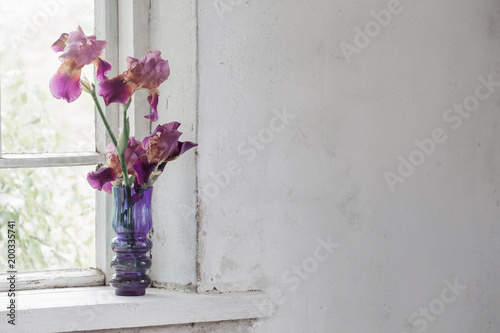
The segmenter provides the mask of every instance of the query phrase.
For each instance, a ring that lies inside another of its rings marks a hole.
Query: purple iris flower
[[[127,57],[128,68],[125,72],[111,79],[103,81],[99,83],[99,95],[103,97],[106,105],[117,102],[117,103],[126,104],[136,90],[141,88],[148,89],[151,93],[148,98],[148,101],[153,110],[151,114],[144,116],[152,121],[158,121],[158,116],[157,109],[159,92],[158,87],[170,76],[170,70],[168,60],[162,60],[160,51],[149,51],[149,53],[140,60],[132,57]]]
[[[102,59],[101,55],[107,44],[106,40],[97,40],[95,36],[86,36],[79,25],[78,30],[68,33],[63,33],[57,41],[52,45],[52,49],[56,52],[63,52],[59,57],[62,63],[57,72],[52,78],[50,82],[50,88],[51,92],[55,98],[66,100],[69,103],[74,101],[81,95],[82,89],[80,81],[82,67],[91,64],[97,67],[97,79],[101,81],[107,79],[105,75],[112,67],[110,63]]]

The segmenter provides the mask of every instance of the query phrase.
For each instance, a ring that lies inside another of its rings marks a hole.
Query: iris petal
[[[108,192],[106,189],[110,189],[108,183],[111,184],[111,182],[116,180],[117,176],[117,171],[112,168],[107,167],[103,167],[96,171],[88,173],[87,178],[88,181],[91,186],[96,189],[101,190],[105,189]]]
[[[112,64],[107,61],[99,57],[100,58],[95,59],[93,62],[97,69],[96,73],[96,77],[98,81],[103,81],[108,79],[105,75],[105,74],[112,69]]]
[[[163,60],[161,57],[161,52],[156,50],[152,51],[149,51],[148,54],[137,62],[137,69],[140,70],[133,71],[134,77],[135,82],[141,87],[145,88],[152,91],[158,88],[160,84],[164,82],[168,78],[170,74],[170,70],[168,60]]]
[[[190,149],[197,146],[198,145],[194,143],[189,141],[185,141],[187,142],[178,142],[178,144],[177,149],[166,159],[167,163],[168,161],[172,161],[176,159],[184,153]]]
[[[176,130],[175,131],[165,132],[160,135],[157,144],[157,148],[161,155],[160,160],[165,160],[169,158],[176,150],[178,146],[178,140],[182,133]]]
[[[134,138],[136,137],[130,137],[124,154],[125,156],[125,160],[127,165],[127,169],[131,169],[138,156],[136,152],[136,150],[141,144],[142,143]]]
[[[112,194],[112,182],[108,182],[106,183],[102,186],[102,190],[108,193],[108,194]]]
[[[60,56],[60,60],[69,59],[74,60],[79,68],[89,64],[103,53],[104,48],[107,46],[107,41],[103,40],[97,40],[95,35],[87,36],[79,26],[78,30],[70,32],[63,52]]]
[[[178,122],[172,122],[161,125],[157,125],[157,126],[151,135],[147,137],[143,140],[142,144],[145,149],[148,149],[151,138],[155,136],[159,133],[167,132],[177,130],[181,124]]]
[[[107,106],[111,103],[117,102],[122,104],[126,104],[131,97],[134,90],[134,86],[125,81],[122,76],[118,76],[112,79],[103,81],[99,83],[99,95],[103,97]]]
[[[109,158],[109,156],[116,153],[116,149],[113,143],[114,142],[109,142],[105,149],[106,154]]]
[[[147,155],[142,155],[136,160],[133,166],[134,171],[135,169],[136,175],[136,184],[138,185],[142,185],[147,184],[152,173],[155,169],[157,165],[157,163],[149,163],[148,160]]]
[[[145,117],[153,122],[157,121],[159,119],[157,111],[158,99],[158,94],[154,93],[153,93],[149,95],[147,99],[150,105],[153,110],[149,115],[145,116]]]
[[[179,156],[181,155],[190,149],[197,146],[197,144],[189,141],[185,141],[187,142],[179,142]]]
[[[82,90],[80,82],[81,70],[73,66],[71,62],[64,62],[60,67],[56,74],[52,78],[50,82],[50,90],[52,94],[55,98],[62,99],[66,100],[68,103],[72,102],[78,98],[81,94]]]
[[[55,41],[51,47],[54,52],[62,52],[66,46],[66,44],[69,35],[67,33],[63,33],[56,42]]]
[[[150,143],[152,138],[156,136],[159,132],[161,136],[162,134],[167,132],[176,131],[180,124],[179,122],[171,122],[162,125],[158,125],[155,129],[151,135],[145,138],[144,139],[142,143],[143,148],[147,150],[148,149],[150,148]]]

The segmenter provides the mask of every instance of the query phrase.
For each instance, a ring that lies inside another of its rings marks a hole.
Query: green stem
[[[95,85],[91,84],[92,88],[89,92],[95,104],[100,116],[113,143],[116,149],[118,150],[118,143],[116,138],[112,131],[110,126],[106,118],[98,100],[96,93]],[[119,158],[122,169],[123,176],[124,180],[124,185],[127,187],[131,187],[130,181],[126,165],[125,156],[125,152],[119,154]],[[123,123],[124,127],[129,126],[127,118],[127,111],[131,103],[131,98],[126,104],[123,104]],[[127,143],[129,138],[127,136]]]
[[[122,171],[124,179],[124,183],[125,187],[132,187],[132,183],[131,185],[126,164],[125,157],[125,149],[120,155],[119,153],[120,164],[121,162]],[[123,105],[123,127],[122,131],[124,131],[126,127],[130,127],[129,126],[127,118],[127,111],[130,105],[131,101],[131,99],[129,99],[128,103]],[[127,136],[127,144],[128,142],[129,136],[128,138]]]
[[[104,114],[96,95],[95,89],[95,85],[93,83],[92,85],[92,89],[90,93],[91,96],[96,106],[101,118],[112,141],[116,149],[117,145],[117,141]]]

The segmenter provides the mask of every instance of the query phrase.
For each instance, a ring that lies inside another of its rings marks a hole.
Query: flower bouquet
[[[114,238],[111,245],[117,256],[112,259],[111,266],[117,271],[110,281],[111,285],[116,288],[116,294],[128,296],[145,295],[145,289],[151,285],[151,280],[146,273],[151,266],[151,259],[146,255],[153,245],[147,234],[152,229],[151,208],[152,186],[164,170],[168,162],[172,161],[197,144],[188,141],[184,142],[179,141],[181,134],[178,130],[180,123],[174,122],[158,125],[151,135],[140,141],[130,135],[130,125],[127,113],[133,94],[140,89],[147,89],[150,93],[147,99],[152,111],[146,118],[153,122],[159,120],[157,109],[159,93],[158,87],[170,76],[169,61],[162,59],[160,51],[150,51],[141,59],[127,57],[128,70],[109,80],[106,75],[113,66],[101,56],[108,41],[97,40],[96,36],[86,36],[80,26],[76,31],[62,34],[52,46],[62,63],[50,82],[50,90],[55,98],[63,99],[70,103],[78,99],[83,90],[91,96],[109,135],[111,141],[106,148],[106,165],[88,174],[87,179],[91,187],[113,194],[114,201],[113,214],[113,227],[118,236]],[[113,133],[99,102],[98,96],[102,97],[106,106],[112,103],[122,103],[123,124],[118,136]],[[95,79],[99,82],[97,87],[86,78],[81,76],[82,67],[91,64],[96,67]]]

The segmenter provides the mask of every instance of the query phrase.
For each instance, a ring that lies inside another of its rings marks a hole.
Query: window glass
[[[18,238],[17,242],[16,261],[18,271],[28,271],[95,266],[94,225],[95,192],[86,181],[86,174],[96,168],[92,166],[72,167],[7,169],[0,170],[0,245],[1,252],[0,259],[0,267],[6,267],[6,248],[7,223],[10,219],[16,221]]]
[[[84,91],[78,101],[69,104],[64,101],[53,98],[49,90],[49,81],[60,65],[57,54],[52,51],[50,47],[59,37],[61,33],[74,31],[79,24],[88,36],[94,33],[94,5],[92,0],[16,0],[16,1],[0,1],[0,88],[1,98],[0,105],[2,132],[2,153],[41,152],[95,151],[94,118],[94,110],[91,98]],[[93,66],[86,66],[85,70],[87,77],[92,78]]]
[[[90,0],[17,0],[0,2],[0,105],[2,153],[29,153],[95,151],[94,108],[90,97],[83,92],[79,100],[71,104],[53,98],[49,90],[49,81],[61,64],[56,53],[51,50],[52,43],[58,39],[61,33],[75,30],[79,24],[87,35],[94,34],[94,2]],[[28,271],[95,266],[94,222],[95,192],[86,182],[86,175],[94,166],[25,169],[0,169],[0,245],[0,251],[5,254],[4,248],[8,220],[15,220],[18,231],[17,258],[17,271]],[[88,65],[84,74],[91,78],[94,69]],[[0,265],[6,267],[6,255],[0,255]]]

